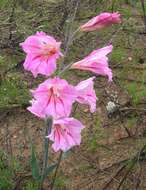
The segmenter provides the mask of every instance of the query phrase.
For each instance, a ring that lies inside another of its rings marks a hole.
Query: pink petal
[[[109,68],[108,63],[108,59],[107,54],[111,52],[113,47],[114,46],[110,45],[103,48],[99,49],[98,49],[94,51],[89,55],[80,61],[77,62],[72,65],[71,68],[76,69],[84,70],[89,71],[91,71],[99,75],[108,76],[110,82],[111,80],[112,82],[112,70]]]
[[[82,104],[86,104],[90,106],[90,110],[92,113],[96,111],[96,101],[97,99],[95,91],[93,87],[93,81],[95,77],[92,77],[88,79],[80,82],[76,87],[76,89],[78,92],[78,94],[77,101]]]
[[[56,153],[59,150],[61,150],[65,152],[67,151],[74,146],[79,145],[80,145],[81,139],[81,134],[80,136],[81,131],[84,127],[81,123],[81,122],[73,118],[64,118],[62,119],[54,120],[54,124],[52,129],[51,134],[48,135],[48,138],[54,142],[52,145],[52,147]]]
[[[36,34],[28,37],[24,42],[20,44],[22,47],[22,48],[27,55],[24,64],[24,68],[29,71],[31,71],[35,78],[38,74],[49,76],[56,70],[56,62],[62,54],[60,51],[60,48],[61,42],[57,42],[53,37],[48,35],[43,32],[37,32]]]
[[[31,90],[31,92],[35,101],[32,102],[32,106],[30,107],[29,108],[29,112],[30,111],[34,114],[40,116],[40,115],[47,116],[53,116],[54,118],[65,117],[69,116],[71,112],[72,106],[72,105],[75,101],[77,96],[77,92],[76,89],[65,80],[56,77],[52,79],[49,79],[40,84],[37,89],[33,90]]]

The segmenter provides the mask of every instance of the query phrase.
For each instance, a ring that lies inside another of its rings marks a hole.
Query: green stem
[[[56,179],[58,170],[59,169],[62,158],[63,152],[61,150],[58,161],[54,175],[51,185],[51,186],[50,190],[53,190]]]
[[[143,13],[144,23],[146,27],[146,12],[144,0],[141,0],[141,4]]]
[[[45,173],[46,169],[48,166],[49,150],[48,152],[49,144],[49,139],[45,137],[50,133],[52,126],[52,121],[53,123],[52,117],[48,117],[46,120],[46,125],[44,133],[44,147],[43,160],[43,164],[41,178],[39,185],[39,186],[38,190],[42,190],[43,185],[45,178]]]
[[[112,0],[112,4],[111,9],[113,13],[114,11],[116,0]]]
[[[66,57],[69,51],[70,45],[72,44],[73,40],[73,39],[75,35],[80,29],[79,27],[74,33],[73,30],[73,23],[75,19],[77,11],[80,1],[81,0],[76,0],[76,1],[73,14],[71,17],[71,21],[70,25],[68,29],[68,31],[66,35],[67,41],[65,43],[65,49],[64,56],[62,62],[62,66],[64,67],[65,65]]]

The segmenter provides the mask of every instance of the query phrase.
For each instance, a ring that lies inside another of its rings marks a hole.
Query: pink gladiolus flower
[[[78,93],[77,101],[82,104],[86,104],[90,106],[90,110],[92,113],[95,112],[96,108],[96,101],[97,99],[95,91],[93,87],[94,83],[93,85],[93,81],[95,77],[92,77],[88,79],[80,82],[76,87],[76,89]]]
[[[69,85],[67,81],[59,78],[57,77],[56,77],[52,79],[49,79],[40,84],[36,90],[33,90],[31,91],[34,98],[31,103],[33,104],[29,107],[28,106],[28,110],[37,116],[41,118],[44,118],[48,116],[51,116],[55,118],[64,117],[68,117],[71,111],[72,105],[76,99],[77,95],[76,88],[71,85]]]
[[[71,68],[76,69],[91,71],[99,75],[107,76],[105,75],[107,75],[109,79],[109,81],[112,81],[112,72],[108,65],[108,59],[107,54],[109,54],[112,50],[113,46],[111,45],[105,47],[104,48],[98,49],[94,51],[89,55],[82,60],[75,63],[71,66]]]
[[[102,13],[95,17],[94,17],[86,23],[80,27],[81,31],[94,31],[94,30],[103,28],[107,26],[109,26],[116,23],[120,23],[121,21],[120,14],[116,12],[114,13],[110,13],[104,12],[106,13]]]
[[[81,131],[84,127],[81,122],[73,118],[61,118],[63,119],[54,120],[52,130],[50,134],[47,137],[54,142],[52,146],[55,152],[58,152],[56,151],[61,150],[65,152],[69,150],[72,147],[76,145],[80,145],[81,141]]]
[[[36,34],[28,37],[24,42],[20,44],[27,55],[24,64],[24,68],[29,71],[31,71],[35,78],[38,74],[42,74],[48,76],[52,74],[56,69],[56,60],[62,55],[60,51],[60,48],[61,42],[57,42],[53,37],[49,36],[43,32],[37,32]]]

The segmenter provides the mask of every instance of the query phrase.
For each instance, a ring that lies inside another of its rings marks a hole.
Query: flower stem
[[[73,25],[76,15],[80,1],[81,0],[75,0],[75,4],[74,8],[73,15],[71,15],[71,21],[70,21],[71,23],[68,29],[68,33],[67,31],[66,36],[65,38],[68,40],[65,40],[65,48],[64,57],[62,61],[62,67],[66,66],[65,65],[65,63],[66,57],[69,51],[70,46],[72,43],[75,35],[80,29],[81,28],[76,28],[78,29],[73,32]]]
[[[64,74],[65,71],[69,70],[71,66],[73,63],[71,63],[67,65],[65,65],[65,61],[68,53],[69,51],[70,46],[74,40],[75,35],[80,31],[80,27],[79,27],[73,32],[72,28],[74,20],[75,20],[76,15],[77,11],[80,1],[81,0],[76,0],[74,10],[73,16],[72,14],[71,24],[69,28],[69,32],[68,32],[66,37],[68,37],[66,42],[65,45],[65,49],[64,56],[62,62],[62,64],[63,68],[62,66],[61,70],[58,75],[59,76],[63,74]]]
[[[143,13],[144,22],[145,26],[145,30],[146,28],[146,12],[144,0],[141,0],[141,5]]]
[[[39,185],[38,190],[42,190],[43,185],[45,178],[45,173],[46,169],[48,166],[49,150],[48,152],[49,144],[49,139],[45,137],[49,135],[47,134],[50,134],[52,126],[52,121],[53,123],[52,117],[48,117],[46,120],[46,126],[44,132],[44,146],[43,161],[43,165],[42,170],[41,177]]]
[[[116,0],[112,0],[112,7],[111,8],[112,12],[114,12],[115,4],[116,4]]]
[[[51,185],[51,186],[50,190],[53,190],[56,179],[58,170],[62,159],[63,152],[61,150],[58,161],[55,172],[53,178]]]
[[[64,71],[65,73],[68,69],[69,70],[73,63],[71,63],[69,64],[62,69],[58,74],[58,76],[60,76],[64,74]]]

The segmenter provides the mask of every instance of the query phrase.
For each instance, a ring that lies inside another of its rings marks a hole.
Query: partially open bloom
[[[109,26],[116,23],[120,23],[121,21],[120,14],[116,12],[115,13],[111,13],[106,12],[102,13],[98,15],[95,17],[94,17],[86,23],[80,27],[81,31],[94,31],[94,30],[103,28],[107,26]]]
[[[65,152],[69,150],[71,148],[76,145],[80,145],[81,141],[81,131],[84,127],[81,122],[76,119],[72,118],[61,118],[63,119],[54,120],[51,133],[47,136],[48,138],[54,142],[52,145],[53,148],[56,153],[59,150],[61,150]]]
[[[33,90],[31,91],[34,98],[31,102],[32,104],[29,108],[28,106],[28,110],[37,116],[41,118],[44,118],[48,116],[52,116],[54,118],[65,117],[69,116],[69,115],[71,111],[72,105],[76,99],[77,95],[76,88],[71,85],[69,85],[67,81],[59,78],[60,77],[56,77],[52,79],[49,79],[40,84],[36,90]]]
[[[95,77],[92,77],[88,79],[80,82],[76,87],[77,93],[78,91],[78,96],[76,100],[80,103],[82,104],[86,104],[90,106],[90,110],[92,113],[95,112],[96,108],[96,101],[97,99],[95,91],[93,87],[94,83],[93,85],[93,81]]]
[[[109,81],[112,81],[112,70],[109,68],[108,63],[108,59],[107,54],[109,54],[112,50],[113,46],[111,45],[105,47],[104,48],[98,49],[94,51],[89,55],[82,60],[75,63],[71,66],[71,68],[76,69],[91,71],[99,75],[107,76],[105,75],[107,75],[109,79]]]
[[[35,78],[38,74],[42,74],[48,76],[52,74],[56,69],[56,60],[62,55],[60,51],[60,48],[61,42],[58,42],[52,37],[43,32],[37,32],[36,34],[28,37],[24,42],[20,44],[27,55],[24,64],[24,68],[29,71],[31,71]]]

